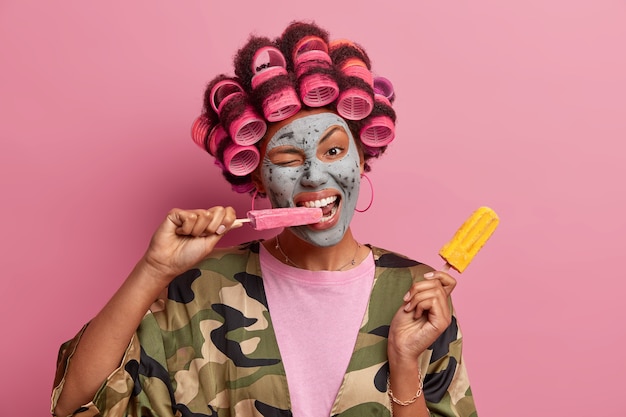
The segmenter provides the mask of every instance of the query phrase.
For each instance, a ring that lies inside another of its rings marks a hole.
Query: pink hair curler
[[[214,111],[219,115],[225,104],[229,101],[234,98],[236,94],[243,94],[244,92],[243,88],[234,80],[227,79],[218,82],[212,87],[210,95],[210,103]]]
[[[383,95],[376,93],[375,92],[374,97],[376,102],[381,103],[389,107],[392,107],[391,103],[389,99]]]
[[[224,140],[228,139],[228,135],[227,133],[221,124],[217,124],[210,132],[208,138],[208,151],[212,156],[216,156],[217,149],[220,143]]]
[[[301,102],[293,86],[287,86],[264,98],[262,105],[265,118],[270,122],[274,122],[284,120],[297,113],[301,108]],[[252,79],[252,88],[255,89],[260,85],[269,80],[277,76],[284,75],[289,75],[284,67],[270,67],[255,75]]]
[[[244,176],[254,171],[258,165],[260,160],[259,150],[254,146],[240,146],[235,144],[231,144],[225,149],[223,159],[224,165],[229,172],[237,176]]]
[[[345,38],[340,38],[330,41],[329,45],[332,50],[341,46],[351,46],[357,49],[362,52],[363,52],[362,48],[357,45],[356,43],[349,39]]]
[[[191,130],[191,136],[194,142],[201,148],[206,151],[208,151],[207,142],[207,134],[209,130],[213,127],[210,122],[206,115],[201,115],[196,119],[192,125]]]
[[[231,187],[232,190],[238,193],[249,193],[256,189],[256,186],[251,182],[246,182],[248,183],[240,184],[233,184]]]
[[[339,115],[349,120],[362,120],[370,114],[374,105],[371,95],[359,88],[353,87],[343,91],[339,97],[337,104],[337,111]]]
[[[314,107],[322,107],[334,102],[339,95],[339,88],[334,79],[326,74],[314,73],[302,78],[299,81],[299,87],[302,100],[307,106]]]
[[[363,143],[369,147],[374,148],[386,146],[395,138],[395,122],[387,115],[383,114],[370,117],[362,127],[359,133],[360,138]],[[384,96],[380,94],[375,94],[375,100],[380,103],[388,107],[392,107],[390,101]]]
[[[330,68],[332,65],[332,60],[328,53],[324,51],[320,50],[312,50],[298,56],[298,57],[294,63],[295,71],[297,78],[301,77],[303,73],[317,67],[323,67]]]
[[[374,92],[385,97],[389,102],[393,101],[395,97],[394,89],[391,81],[386,78],[378,76],[374,78],[373,83]]]
[[[370,93],[357,86],[353,86],[343,91],[338,100],[337,107],[338,113],[343,117],[350,120],[360,120],[368,116],[373,109],[374,101]],[[373,76],[367,65],[361,58],[354,57],[348,59],[341,63],[340,69],[343,74],[348,77],[355,77],[362,80],[371,87],[373,87]],[[360,50],[355,44],[344,41],[336,41],[332,47],[343,45],[351,45]]]
[[[311,36],[306,36],[296,43],[292,55],[293,63],[297,62],[300,56],[307,53],[311,51],[322,51],[328,55],[328,45],[324,39],[313,35],[309,35]]]
[[[365,63],[360,59],[356,58],[352,58],[345,61],[341,66],[341,71],[347,76],[352,76],[357,77],[365,81],[368,85],[373,86],[373,76],[371,72],[367,67]]]
[[[244,146],[253,144],[262,138],[266,131],[267,127],[265,120],[256,113],[251,105],[246,104],[244,110],[235,119],[231,121],[228,127],[228,131],[234,142]],[[226,79],[215,84],[211,90],[210,99],[211,106],[218,114],[220,119],[224,119],[223,111],[227,103],[233,100],[243,100],[247,102],[249,101],[241,86],[235,80]]]
[[[270,67],[258,73],[252,78],[251,83],[253,89],[255,89],[265,82],[270,80],[278,76],[284,75],[288,74],[286,69],[282,67]]]
[[[265,46],[258,49],[255,53],[252,60],[251,66],[251,70],[256,74],[257,74],[268,68],[275,67],[279,67],[286,68],[286,61],[281,51],[275,47],[271,46]]]
[[[244,176],[255,170],[260,160],[259,150],[254,146],[250,145],[246,146],[242,146],[235,143],[229,138],[227,133],[221,125],[216,125],[209,134],[209,153],[214,156],[217,156],[217,150],[224,141],[229,141],[224,151],[222,161],[216,159],[216,163],[223,169],[227,170],[232,174],[238,176]]]
[[[360,139],[365,145],[376,148],[388,145],[395,137],[395,126],[393,120],[387,116],[376,116],[368,120],[366,125],[363,126],[360,132]]]
[[[251,64],[252,70],[256,72],[251,81],[252,88],[255,89],[264,83],[278,76],[287,76],[286,61],[280,50],[271,46],[266,46],[259,49],[255,54]],[[286,86],[266,97],[262,97],[263,100],[262,105],[265,118],[270,122],[274,122],[284,120],[297,113],[301,108],[301,102],[295,90],[291,84]]]
[[[267,125],[263,119],[259,117],[252,107],[253,106],[247,105],[242,114],[230,123],[229,130],[230,135],[234,142],[243,146],[251,145],[259,141],[265,134],[267,129]]]
[[[369,68],[368,58],[363,49],[350,40],[341,39],[330,42],[330,55],[335,56],[336,54],[343,55],[342,48],[351,48],[350,56],[345,59],[335,58],[341,73],[348,78],[358,78],[373,89],[373,77]],[[370,90],[363,87],[353,81],[348,80],[349,87],[342,91],[337,101],[337,110],[339,115],[349,120],[362,120],[370,114],[374,106],[374,99]]]
[[[294,88],[286,88],[275,92],[277,93],[271,95],[263,101],[263,108],[266,119],[270,122],[275,122],[284,120],[294,115],[300,111],[301,107],[301,102]]]
[[[328,53],[328,46],[324,40],[316,36],[306,36],[297,43],[293,55],[295,71],[298,80],[300,93],[303,103],[311,107],[321,107],[332,103],[339,96],[339,88],[335,80],[329,75],[322,72],[315,72],[315,68],[328,69],[332,67],[332,61]]]

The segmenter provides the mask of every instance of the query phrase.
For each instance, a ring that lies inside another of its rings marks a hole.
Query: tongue
[[[322,212],[324,216],[325,216],[331,213],[332,209],[334,205],[335,204],[329,204],[329,205],[322,207]]]

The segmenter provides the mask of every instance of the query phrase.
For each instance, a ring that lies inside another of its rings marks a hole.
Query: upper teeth
[[[307,201],[303,203],[304,206],[310,208],[317,208],[326,206],[336,201],[337,197],[338,196],[331,196],[333,197],[329,197],[318,200],[311,201]]]

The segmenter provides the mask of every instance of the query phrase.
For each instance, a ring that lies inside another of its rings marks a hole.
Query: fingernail
[[[409,312],[410,310],[410,303],[406,303],[408,304],[405,304],[404,309],[405,312]]]
[[[404,301],[408,301],[410,298],[410,291],[406,293],[403,298]]]
[[[425,274],[424,273],[424,278],[429,279],[434,277],[434,273],[433,272],[429,272]]]
[[[226,229],[227,228],[223,225],[221,225],[217,228],[216,233],[216,234],[220,235],[223,234]]]

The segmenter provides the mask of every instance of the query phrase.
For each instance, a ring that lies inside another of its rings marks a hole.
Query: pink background
[[[503,218],[500,228],[460,279],[454,298],[465,334],[465,352],[480,416],[623,415],[626,334],[623,309],[625,212],[626,66],[626,2],[563,0],[377,2],[321,0],[313,2],[244,1],[128,2],[0,1],[0,165],[3,286],[0,313],[2,322],[0,416],[46,416],[58,345],[70,337],[103,305],[142,253],[155,227],[170,208],[233,205],[242,213],[249,208],[249,197],[231,193],[207,154],[196,148],[189,136],[190,124],[199,113],[204,84],[220,72],[233,72],[229,59],[252,31],[273,37],[293,18],[313,19],[330,30],[333,38],[350,37],[368,48],[376,72],[391,79],[397,89],[398,135],[386,156],[374,163],[375,203],[369,212],[355,216],[355,236],[439,267],[438,249],[479,205],[491,205]],[[225,244],[266,236],[244,227],[225,237]]]

